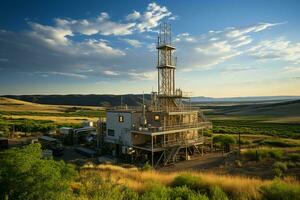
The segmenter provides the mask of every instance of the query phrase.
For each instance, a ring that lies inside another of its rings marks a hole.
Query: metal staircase
[[[169,149],[165,151],[166,157],[166,159],[164,161],[164,165],[166,165],[170,163],[170,161],[173,162],[175,162],[175,158],[181,148],[181,146],[177,145],[179,146],[174,146]]]

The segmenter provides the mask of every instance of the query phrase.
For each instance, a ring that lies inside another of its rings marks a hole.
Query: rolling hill
[[[117,106],[121,104],[121,102],[128,105],[129,106],[134,106],[139,105],[142,103],[143,95],[141,94],[136,94],[114,95],[93,95],[95,94],[87,95],[80,95],[73,94],[69,95],[10,95],[2,96],[8,98],[31,102],[36,103],[42,104],[61,105],[65,105],[88,106]],[[150,99],[150,94],[146,94],[144,95],[145,101],[149,101]]]
[[[290,101],[285,101],[277,103],[273,103],[251,104],[234,105],[228,106],[208,106],[205,108],[209,108],[212,109],[214,113],[218,114],[229,115],[251,115],[272,116],[300,116],[300,100],[294,100]]]

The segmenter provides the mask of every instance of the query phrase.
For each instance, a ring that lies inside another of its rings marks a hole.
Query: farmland
[[[1,134],[6,135],[14,130],[14,131],[29,132],[46,132],[55,128],[63,126],[70,126],[75,127],[80,125],[84,120],[97,121],[99,117],[105,115],[103,108],[99,107],[87,106],[77,106],[55,105],[46,105],[33,103],[17,100],[1,97],[0,100],[0,129],[3,133]]]

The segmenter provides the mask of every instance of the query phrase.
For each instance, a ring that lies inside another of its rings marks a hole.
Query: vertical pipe
[[[203,128],[201,129],[202,131],[202,137],[203,143],[201,147],[201,155],[203,156],[204,155],[203,151],[204,141],[203,132]]]
[[[175,69],[173,69],[173,93],[175,93]]]
[[[151,153],[151,158],[152,168],[154,165],[154,159],[153,146],[153,136],[151,136],[151,142],[152,146]]]
[[[158,94],[160,94],[160,70],[158,68]]]

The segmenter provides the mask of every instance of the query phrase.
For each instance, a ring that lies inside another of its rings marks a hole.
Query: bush
[[[185,186],[191,189],[195,190],[204,189],[203,185],[201,183],[201,179],[199,177],[193,176],[190,174],[182,174],[184,175],[177,176],[174,180],[172,184],[173,187],[178,187]]]
[[[157,199],[162,200],[167,200],[176,199],[181,200],[179,199],[186,200],[209,200],[208,197],[197,192],[192,190],[186,186],[172,188],[157,184],[156,185],[152,184],[145,192],[140,198],[142,200],[153,200]]]
[[[275,176],[276,177],[280,177],[278,178],[282,177],[283,173],[281,169],[279,168],[273,168],[273,172]]]
[[[147,161],[142,168],[143,171],[148,171],[153,169],[153,168]]]
[[[73,165],[66,164],[62,161],[57,161],[50,159],[42,159],[41,156],[42,152],[39,144],[32,144],[19,149],[14,148],[1,152],[0,159],[0,199],[35,199],[68,199],[72,196],[72,191],[70,187],[70,183],[77,174]]]
[[[170,192],[170,199],[174,199],[191,200],[209,200],[207,196],[201,194],[192,190],[185,186],[181,187],[177,187],[173,188]]]
[[[236,143],[236,139],[232,136],[228,135],[217,135],[213,137],[213,144],[219,146],[220,146],[227,152],[231,151],[230,150],[230,145],[234,144]]]
[[[263,198],[261,199],[266,200],[300,200],[300,186],[298,185],[294,185],[288,184],[278,180],[275,181],[275,182],[268,186],[263,186],[261,189],[262,194]]]
[[[286,171],[288,169],[286,163],[282,162],[276,162],[273,164],[273,168],[278,168],[282,170],[282,171]]]
[[[246,159],[251,160],[255,160],[257,161],[269,158],[280,159],[283,157],[283,152],[282,150],[274,149],[254,149],[252,150],[248,150],[243,153]]]
[[[292,153],[288,155],[289,159],[292,159],[290,160],[295,161],[300,160],[300,153]]]
[[[222,189],[217,186],[215,186],[211,188],[210,191],[211,200],[228,200],[228,198],[226,194]]]
[[[283,151],[281,150],[274,150],[276,149],[272,150],[268,152],[270,156],[271,157],[277,159],[281,159],[283,156]]]
[[[288,161],[287,166],[289,168],[293,168],[297,166],[296,163],[292,162],[293,161]]]
[[[165,200],[169,200],[170,191],[171,189],[166,187],[162,185],[152,185],[151,187],[147,189],[145,193],[140,197],[140,200],[151,200],[158,199]]]
[[[283,140],[277,139],[274,139],[270,140],[263,140],[260,142],[258,143],[261,145],[265,145],[277,147],[295,147],[299,146],[299,144]]]

